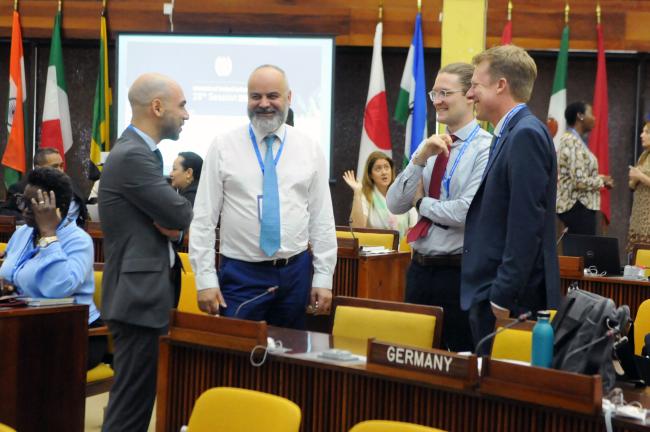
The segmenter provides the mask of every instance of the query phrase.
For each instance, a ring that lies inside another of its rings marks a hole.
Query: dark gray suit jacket
[[[500,142],[486,169],[483,180],[470,206],[466,220],[461,276],[461,305],[464,310],[483,300],[489,300],[518,314],[528,310],[535,311],[548,308],[557,308],[560,299],[559,270],[555,239],[555,216],[557,177],[556,155],[553,142],[545,126],[525,107],[514,116],[503,131]]]
[[[102,288],[102,317],[106,320],[113,320],[151,328],[162,328],[168,324],[170,309],[174,307],[174,288],[170,275],[170,265],[168,241],[154,226],[154,222],[171,229],[184,229],[190,225],[193,214],[191,204],[177,193],[164,179],[156,156],[138,134],[131,129],[126,129],[111,151],[104,165],[98,194],[99,210],[104,239],[104,249],[105,259]]]

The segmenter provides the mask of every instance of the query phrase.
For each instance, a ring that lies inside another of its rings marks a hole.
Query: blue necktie
[[[275,162],[273,156],[273,144],[275,140],[275,135],[270,135],[265,138],[265,142],[267,146],[264,162],[263,195],[263,199],[262,218],[260,236],[260,247],[267,256],[273,256],[280,247],[280,214],[279,197]]]

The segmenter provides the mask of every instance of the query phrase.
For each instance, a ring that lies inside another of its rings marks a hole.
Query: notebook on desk
[[[622,273],[620,264],[618,238],[572,234],[568,234],[563,237],[562,245],[564,255],[571,256],[583,257],[585,268],[595,267],[598,273],[606,272],[606,276],[620,276]]]

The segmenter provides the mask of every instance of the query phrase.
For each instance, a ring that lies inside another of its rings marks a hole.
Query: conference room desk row
[[[387,360],[401,348],[376,341],[352,341],[325,334],[270,327],[261,324],[250,332],[238,325],[239,334],[232,333],[227,319],[173,312],[169,336],[161,337],[156,420],[158,432],[175,431],[188,422],[195,399],[207,389],[219,386],[241,387],[277,394],[296,402],[302,409],[302,432],[345,432],[358,422],[369,419],[388,419],[423,424],[449,431],[516,432],[526,431],[569,432],[605,431],[604,418],[601,411],[602,390],[600,377],[574,374],[484,359],[482,376],[478,377],[477,358],[433,350],[420,350],[433,357],[433,368],[441,367],[437,372],[417,370],[413,367],[389,365]],[[251,365],[251,347],[265,344],[267,334],[291,350],[285,353],[268,354],[265,363],[258,367]],[[368,361],[331,361],[320,358],[319,354],[331,348],[354,346],[355,342],[361,354],[372,353]],[[614,418],[614,431],[649,431],[650,427],[637,421]],[[625,389],[626,400],[638,400],[646,407],[650,407],[650,391]],[[445,371],[455,376],[440,374],[446,364],[454,364]],[[260,324],[247,322],[250,327]],[[246,331],[254,336],[243,336]]]

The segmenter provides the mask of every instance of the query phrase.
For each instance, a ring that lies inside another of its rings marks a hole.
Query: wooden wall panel
[[[175,32],[248,34],[257,33],[333,34],[337,36],[337,44],[345,46],[371,46],[377,15],[378,0],[275,0],[242,2],[237,0],[184,0],[176,2],[174,14]],[[514,42],[530,49],[557,49],[564,16],[564,0],[514,0],[513,23]],[[646,0],[600,0],[608,49],[650,51],[650,34],[647,30],[647,24],[650,20],[650,2]],[[166,32],[170,30],[168,18],[162,14],[164,0],[108,0],[109,30],[113,38],[116,32],[131,31]],[[101,0],[63,0],[63,19],[64,37],[76,39],[98,39],[98,18],[101,8]],[[412,37],[416,0],[384,0],[384,47],[407,47]],[[50,36],[53,15],[57,6],[57,0],[20,0],[24,38],[46,38]],[[571,49],[595,49],[595,0],[571,0]],[[423,33],[425,48],[440,48],[440,16],[443,0],[424,0],[422,9],[423,17]],[[507,0],[489,0],[488,5],[487,27],[488,45],[497,44],[506,18]],[[12,0],[5,0],[0,6],[0,36],[10,35]]]

